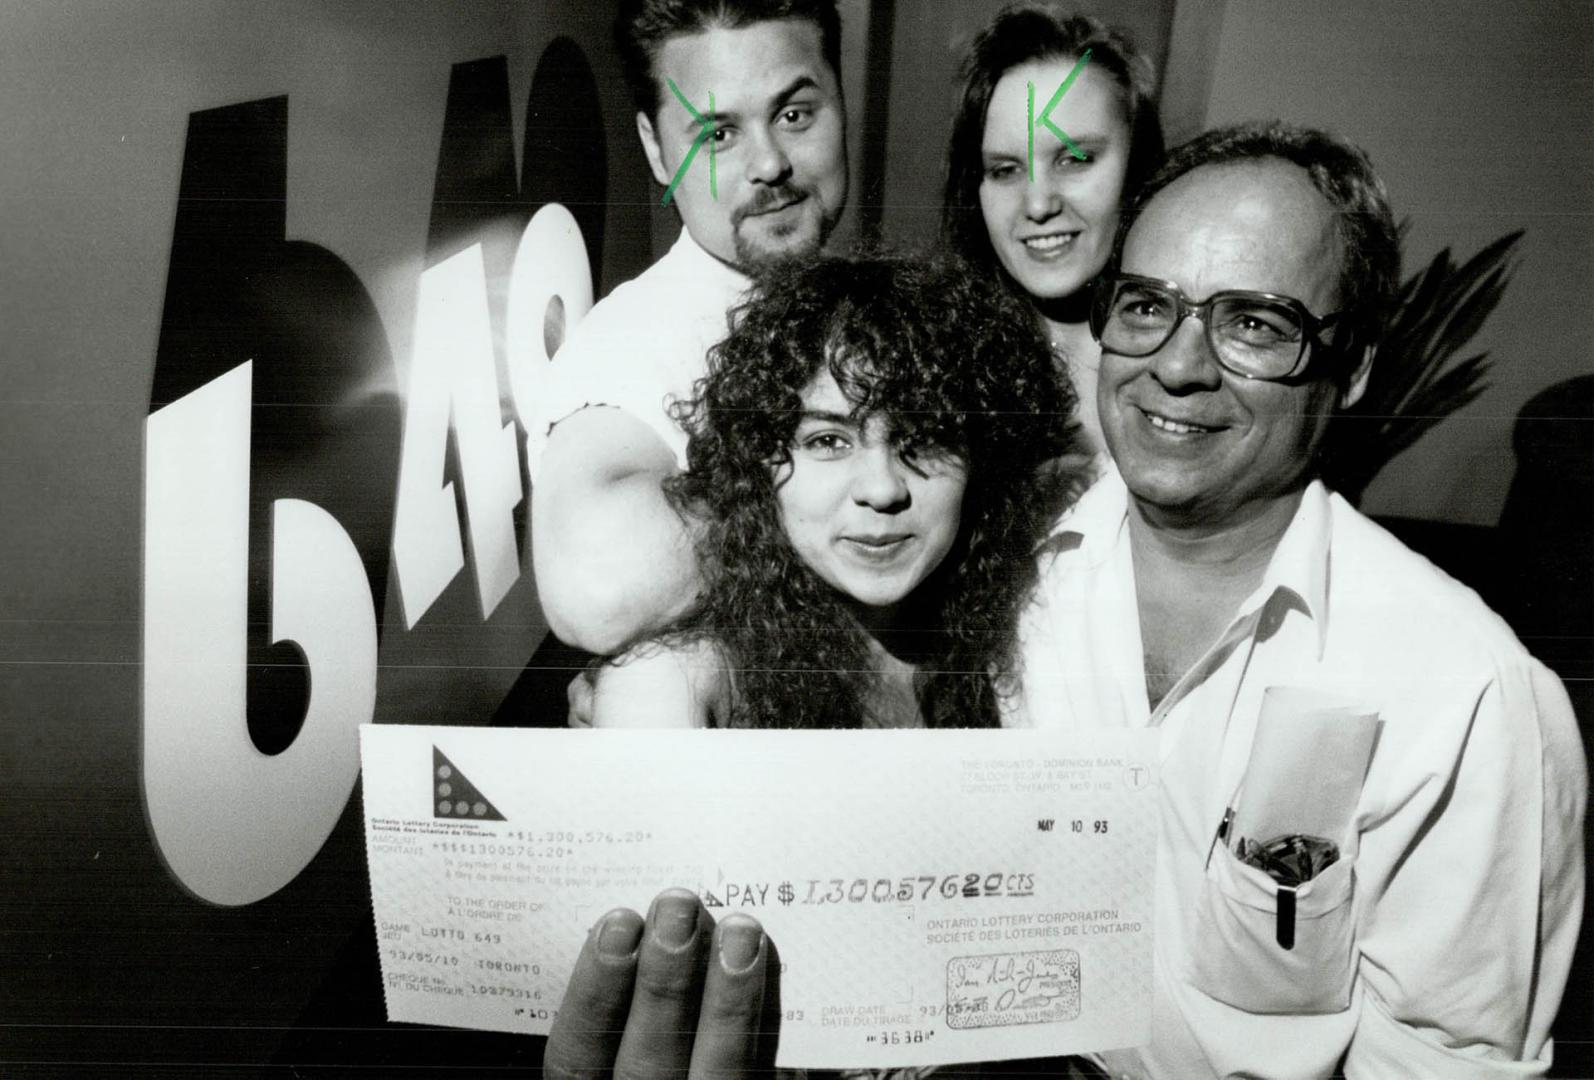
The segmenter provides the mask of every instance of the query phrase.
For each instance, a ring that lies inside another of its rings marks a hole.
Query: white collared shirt
[[[707,350],[727,335],[729,310],[740,301],[751,283],[743,273],[706,253],[684,228],[669,251],[638,277],[615,288],[578,323],[545,370],[538,386],[532,423],[528,427],[528,462],[534,482],[551,428],[559,421],[586,406],[603,405],[622,408],[652,427],[674,454],[680,467],[685,469],[687,434],[669,417],[668,404],[692,397],[695,382],[707,374]]]
[[[1156,895],[1153,1041],[1141,1050],[1107,1053],[1100,1060],[1116,1077],[1327,1076],[1341,1066],[1350,1077],[1487,1077],[1537,1075],[1550,1063],[1549,1028],[1558,1008],[1579,927],[1584,884],[1581,825],[1587,794],[1586,764],[1570,704],[1558,681],[1476,597],[1316,482],[1308,488],[1257,589],[1242,605],[1226,633],[1152,712],[1148,703],[1123,481],[1110,471],[1058,525],[1042,563],[1037,595],[1021,619],[1023,682],[1007,721],[1014,726],[1161,726],[1162,809]],[[1266,931],[1275,912],[1249,905],[1213,837],[1246,769],[1263,691],[1270,686],[1304,687],[1375,711],[1383,723],[1352,823],[1350,867],[1310,903],[1302,891],[1297,950],[1285,954]]]

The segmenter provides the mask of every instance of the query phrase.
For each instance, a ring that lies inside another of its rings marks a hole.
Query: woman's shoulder
[[[597,672],[593,703],[593,727],[623,728],[714,727],[714,718],[723,712],[731,678],[723,648],[708,638],[665,642],[647,641],[605,662]]]

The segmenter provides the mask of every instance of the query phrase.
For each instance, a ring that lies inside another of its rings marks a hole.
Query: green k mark
[[[1090,58],[1091,50],[1086,49],[1042,110],[1039,120],[1035,120],[1034,111],[1035,89],[1033,82],[1028,83],[1027,117],[1028,121],[1028,176],[1031,183],[1034,179],[1034,142],[1036,128],[1043,126],[1053,133],[1069,150],[1074,157],[1084,161],[1087,156],[1050,118],[1050,114],[1073,83]]]
[[[714,134],[715,126],[713,120],[699,113],[685,97],[674,82],[667,77],[666,81],[671,92],[701,128],[666,189],[660,205],[668,205],[674,192],[689,168],[700,146]],[[714,143],[710,140],[710,161],[709,172],[711,197],[717,201],[717,181]],[[709,117],[713,116],[715,109],[713,92],[709,91]]]

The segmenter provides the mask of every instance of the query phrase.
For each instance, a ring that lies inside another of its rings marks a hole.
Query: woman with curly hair
[[[1085,15],[1069,15],[1051,6],[1021,5],[1003,9],[975,38],[962,64],[963,85],[949,140],[942,212],[942,242],[980,271],[991,274],[1029,306],[1061,369],[1067,372],[1080,404],[1080,419],[1093,452],[1103,449],[1094,398],[1100,351],[1087,326],[1093,285],[1110,257],[1122,205],[1160,162],[1163,150],[1151,65],[1122,30]],[[1067,141],[1040,124],[1043,116]]]
[[[691,432],[687,470],[666,485],[672,504],[698,525],[697,553],[705,583],[696,613],[603,666],[592,701],[594,725],[819,728],[998,725],[998,702],[1012,678],[1017,613],[1035,578],[1034,549],[1074,487],[1074,476],[1049,465],[1073,446],[1069,399],[1035,322],[1003,292],[955,263],[899,258],[830,258],[774,270],[736,314],[730,335],[710,353],[710,372],[693,400],[676,407]]]

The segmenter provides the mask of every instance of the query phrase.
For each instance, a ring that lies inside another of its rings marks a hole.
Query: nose
[[[748,132],[748,177],[753,182],[768,185],[777,185],[788,179],[792,172],[792,166],[786,150],[775,132],[767,127]]]
[[[1164,389],[1174,394],[1217,389],[1222,385],[1222,369],[1213,354],[1200,318],[1193,316],[1183,318],[1174,333],[1150,359],[1150,372]]]
[[[856,467],[852,478],[851,497],[856,504],[868,507],[880,513],[892,513],[905,509],[909,501],[906,467],[895,449],[883,441],[864,448],[855,457]]]
[[[1063,198],[1058,186],[1053,180],[1048,170],[1041,168],[1036,171],[1035,179],[1031,181],[1026,178],[1024,182],[1024,208],[1026,216],[1031,220],[1037,222],[1046,220],[1060,212],[1063,205]]]

